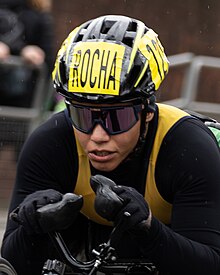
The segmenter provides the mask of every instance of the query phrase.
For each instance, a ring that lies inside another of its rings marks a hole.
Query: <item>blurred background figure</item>
[[[53,47],[54,33],[53,20],[51,14],[51,0],[0,0],[0,62],[6,61],[13,55],[20,56],[26,65],[31,65],[29,66],[22,66],[22,68],[2,66],[0,66],[0,105],[16,106],[21,107],[30,107],[32,102],[34,90],[38,76],[37,66],[46,65],[46,75],[49,85],[54,58],[54,51]]]
[[[36,107],[35,101],[36,97],[42,97],[43,105],[48,94],[51,89],[51,74],[53,66],[55,53],[54,44],[54,25],[53,18],[51,14],[51,0],[0,0],[0,106],[3,105],[9,114],[8,116],[1,113],[0,117],[0,215],[2,216],[1,209],[7,205],[16,172],[16,164],[18,156],[35,118],[32,118],[27,112],[25,119],[19,117],[19,112],[14,109],[14,113],[6,106],[15,107],[19,107],[21,113],[23,112],[21,107],[29,108],[29,111],[39,109],[36,113],[43,113],[43,107]],[[20,64],[15,66],[8,65],[12,63]]]

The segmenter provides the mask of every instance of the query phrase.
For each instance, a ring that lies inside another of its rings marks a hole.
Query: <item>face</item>
[[[107,172],[114,170],[134,149],[140,137],[140,130],[141,120],[140,122],[141,112],[145,106],[141,104],[135,105],[128,104],[130,103],[107,105],[109,104],[101,105],[90,104],[89,106],[81,103],[80,105],[76,102],[66,102],[75,132],[75,134],[83,149],[95,169]],[[146,117],[146,123],[153,119],[153,113],[148,113]]]
[[[89,106],[85,104],[78,105],[74,102],[66,104],[68,108],[75,132],[77,138],[88,157],[93,167],[101,171],[112,171],[133,151],[138,141],[140,134],[140,114],[143,107],[142,105],[120,104],[98,106],[93,104]]]
[[[120,134],[114,135],[109,135],[103,128],[99,123],[94,128],[91,134],[86,134],[79,131],[75,129],[75,133],[81,145],[88,157],[93,167],[101,171],[106,171],[106,172],[114,170],[132,151],[135,147],[138,141],[140,133],[140,119],[131,129],[126,132]]]

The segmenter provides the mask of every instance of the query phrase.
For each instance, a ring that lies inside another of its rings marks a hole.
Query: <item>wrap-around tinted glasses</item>
[[[73,104],[66,100],[66,104],[68,109],[69,115],[72,121],[73,126],[78,130],[84,133],[89,134],[93,131],[94,127],[98,124],[100,124],[106,132],[110,135],[114,135],[122,133],[127,131],[133,127],[139,119],[138,113],[142,110],[142,104],[136,105],[123,106],[105,107],[95,107]]]

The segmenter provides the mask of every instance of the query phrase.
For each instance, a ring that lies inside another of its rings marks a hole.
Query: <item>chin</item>
[[[100,171],[106,172],[110,172],[114,170],[118,165],[119,164],[113,164],[115,165],[108,163],[102,163],[92,162],[92,166],[96,169]]]

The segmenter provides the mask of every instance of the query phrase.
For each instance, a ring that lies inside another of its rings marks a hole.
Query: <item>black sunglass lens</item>
[[[96,123],[100,123],[104,129],[110,134],[118,134],[129,130],[138,120],[137,109],[132,106],[115,108],[113,109],[103,108],[100,110],[93,110],[90,108],[81,107],[69,105],[69,110],[72,121],[74,126],[79,130],[85,133],[91,132],[93,128]]]

